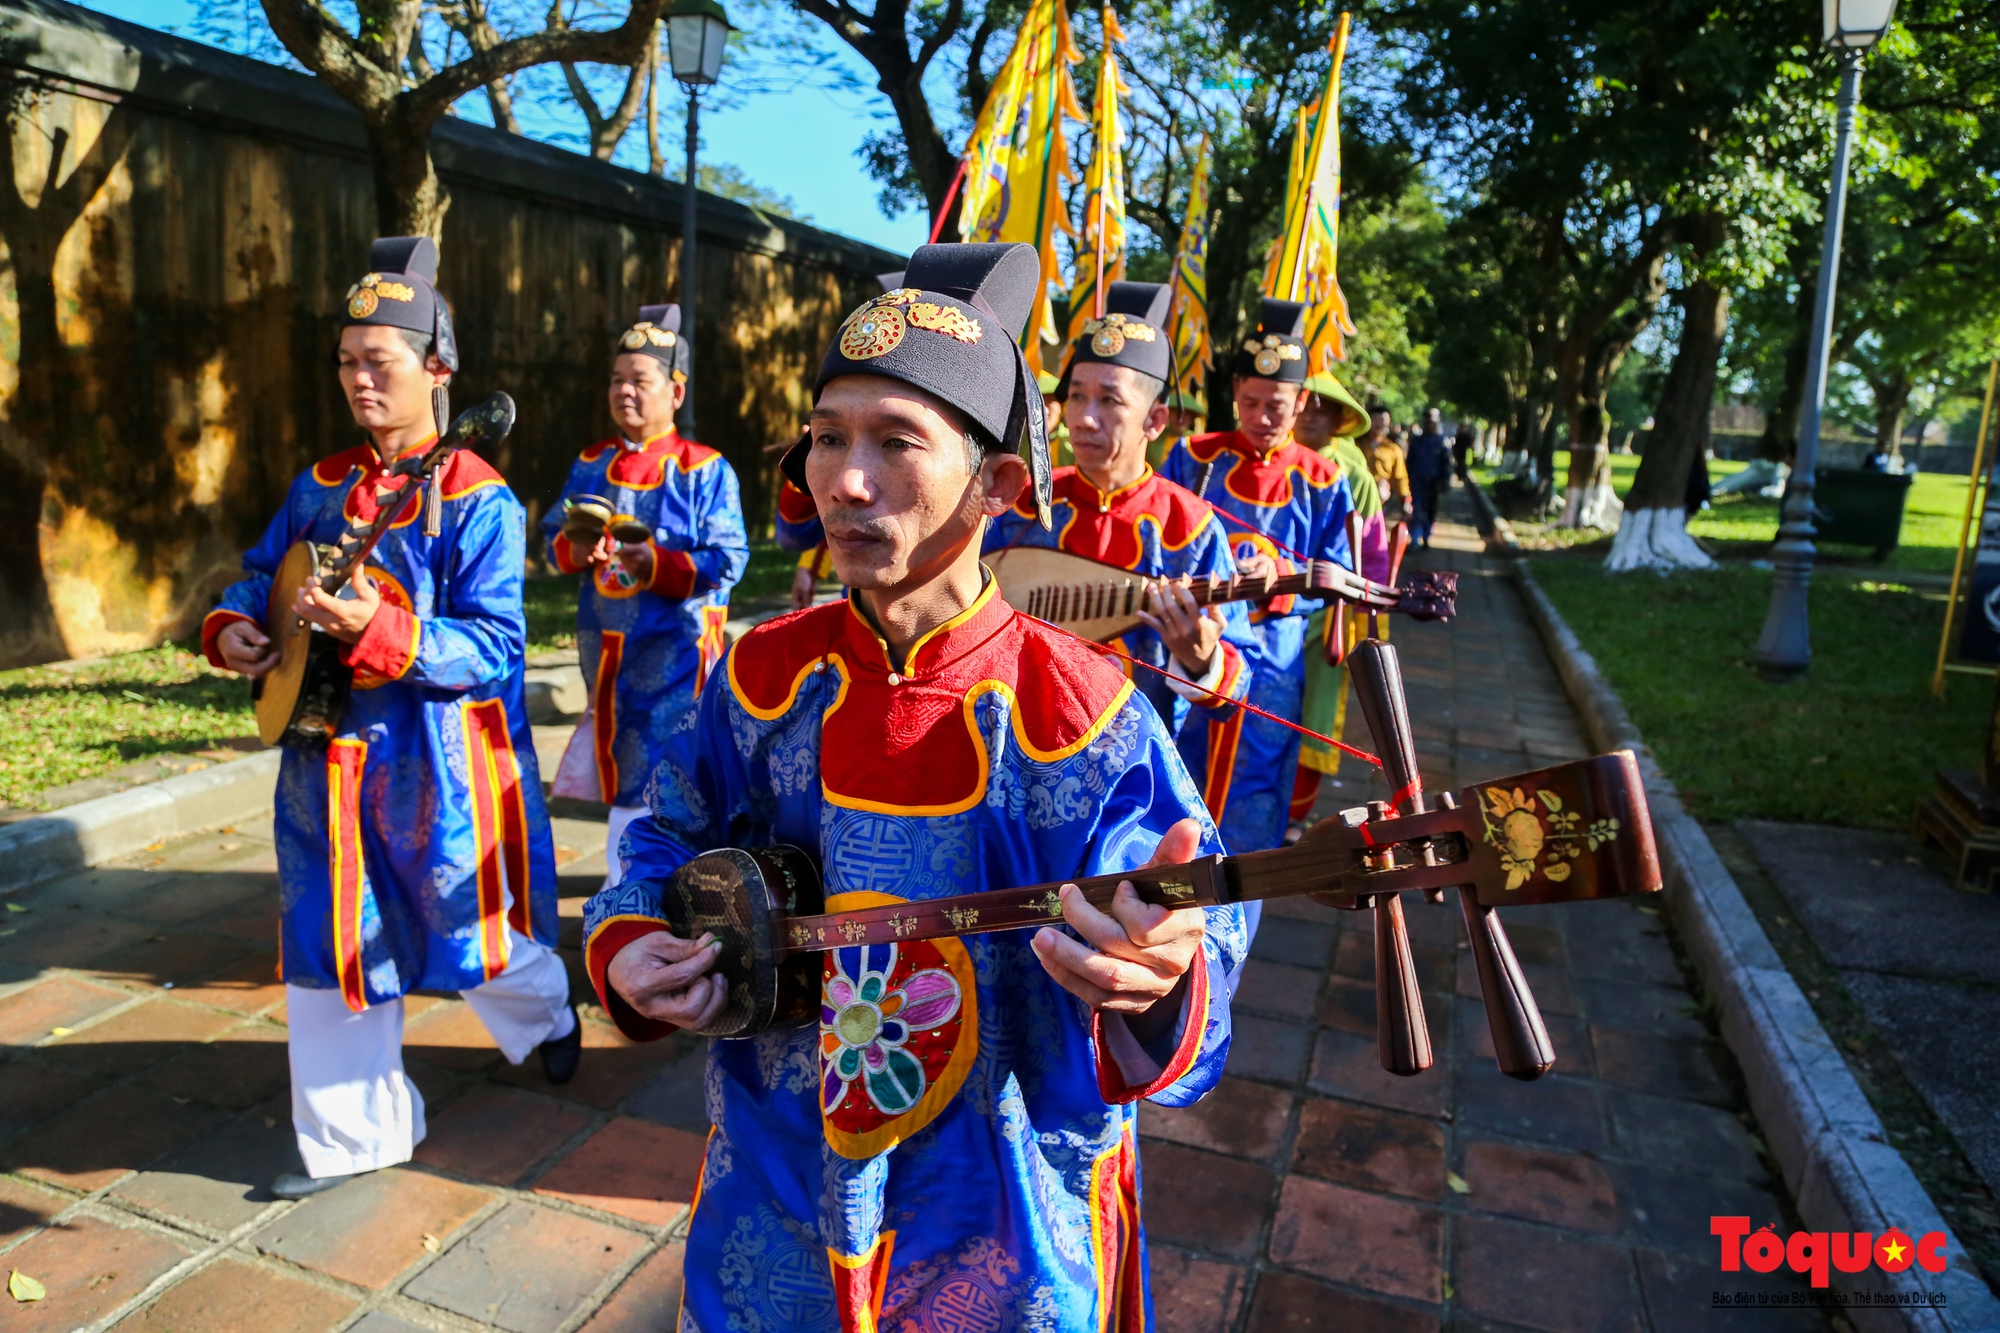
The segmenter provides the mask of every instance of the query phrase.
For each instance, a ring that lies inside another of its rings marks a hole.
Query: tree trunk
[[[438,178],[429,148],[427,127],[418,129],[392,104],[387,115],[365,121],[371,148],[379,234],[386,236],[427,236],[439,241],[444,217],[450,205],[450,193]]]
[[[1884,378],[1868,377],[1868,382],[1875,400],[1874,422],[1876,446],[1885,453],[1896,453],[1900,442],[1901,426],[1914,385],[1913,378],[1906,367],[1897,367]]]
[[[1685,499],[1690,470],[1706,452],[1719,361],[1727,325],[1729,292],[1702,277],[1682,293],[1685,328],[1654,414],[1654,426],[1642,463],[1626,501],[1626,514],[1605,565],[1608,570],[1714,568],[1716,563],[1685,533]]]

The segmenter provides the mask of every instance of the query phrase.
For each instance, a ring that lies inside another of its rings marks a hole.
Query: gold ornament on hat
[[[643,329],[639,327],[634,327],[627,330],[620,340],[621,347],[627,350],[638,350],[644,348],[647,344],[647,338]]]
[[[1083,334],[1091,338],[1090,346],[1093,354],[1103,357],[1116,357],[1129,341],[1151,343],[1158,340],[1159,332],[1150,325],[1140,321],[1129,319],[1121,313],[1114,312],[1100,318],[1091,319],[1083,325]]]
[[[379,300],[373,287],[362,287],[351,294],[347,306],[349,316],[354,319],[366,319],[375,313],[379,305]]]
[[[1272,376],[1277,374],[1281,365],[1281,356],[1275,348],[1265,347],[1257,351],[1253,359],[1254,368],[1260,376]]]
[[[838,344],[840,352],[849,360],[869,360],[886,354],[901,344],[906,332],[906,323],[902,313],[894,304],[872,304],[856,311],[844,326]]]
[[[983,334],[983,327],[956,307],[930,302],[919,301],[910,305],[907,316],[909,324],[953,338],[968,345],[977,343]]]
[[[413,301],[416,293],[411,286],[405,284],[379,281],[374,284],[376,291],[381,297],[406,302]]]
[[[1303,358],[1303,349],[1300,345],[1292,343],[1286,343],[1276,348],[1282,361],[1297,361]]]

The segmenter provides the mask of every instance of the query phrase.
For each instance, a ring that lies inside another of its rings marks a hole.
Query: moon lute
[[[1137,627],[1147,588],[1160,581],[1068,552],[1038,547],[1010,547],[984,557],[999,583],[1001,595],[1016,609],[1100,643]],[[1335,562],[1312,559],[1304,569],[1266,581],[1246,578],[1193,580],[1189,589],[1200,606],[1293,594],[1348,603],[1375,611],[1394,611],[1422,620],[1450,619],[1455,613],[1456,573],[1445,571],[1414,571],[1395,586],[1374,582]]]
[[[716,967],[729,986],[725,1008],[700,1035],[735,1039],[814,1021],[820,1004],[821,952],[1061,923],[1061,883],[1073,883],[1094,905],[1107,906],[1120,882],[1130,880],[1142,900],[1175,909],[1309,895],[1329,906],[1358,910],[1407,890],[1435,894],[1457,886],[1483,914],[1498,906],[1572,902],[1653,892],[1662,886],[1643,787],[1633,754],[1622,751],[1470,786],[1427,812],[1400,815],[1384,803],[1345,811],[1316,825],[1292,846],[1235,856],[1215,855],[1177,866],[941,898],[828,912],[815,857],[794,846],[725,849],[695,857],[663,886],[664,915],[674,935],[689,940],[711,931],[722,945]],[[1532,1079],[1549,1067],[1544,1063],[1509,1073]]]
[[[515,406],[508,394],[496,393],[457,416],[449,431],[422,454],[397,459],[376,487],[377,512],[371,521],[353,521],[334,545],[297,541],[287,552],[273,578],[263,627],[279,659],[276,666],[253,684],[259,735],[266,745],[322,746],[335,734],[351,690],[353,671],[341,658],[341,642],[291,612],[299,590],[317,573],[325,591],[337,595],[387,532],[407,515],[427,487],[436,488],[436,474],[457,450],[503,440],[515,421]],[[386,485],[391,478],[401,478],[399,486]]]

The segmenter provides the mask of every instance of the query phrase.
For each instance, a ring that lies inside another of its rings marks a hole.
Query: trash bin
[[[1898,544],[1903,513],[1914,474],[1892,474],[1860,469],[1821,469],[1816,472],[1814,502],[1823,519],[1816,524],[1815,541],[1822,543],[1842,543],[1872,547],[1880,559]]]

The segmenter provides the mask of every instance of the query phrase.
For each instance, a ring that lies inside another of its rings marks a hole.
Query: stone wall
[[[358,440],[331,369],[338,310],[375,230],[372,188],[359,119],[314,80],[47,0],[0,0],[0,89],[8,110],[0,188],[0,666],[127,650],[190,631],[301,469]],[[520,404],[519,427],[492,458],[536,517],[557,493],[576,450],[611,431],[602,389],[612,342],[640,303],[678,298],[679,186],[450,118],[435,133],[434,154],[454,200],[445,223],[440,287],[454,305],[464,365],[454,387],[459,403],[502,388]],[[700,435],[737,467],[753,531],[768,520],[776,470],[762,448],[797,429],[818,355],[841,317],[904,257],[706,194],[700,199],[696,406]]]

